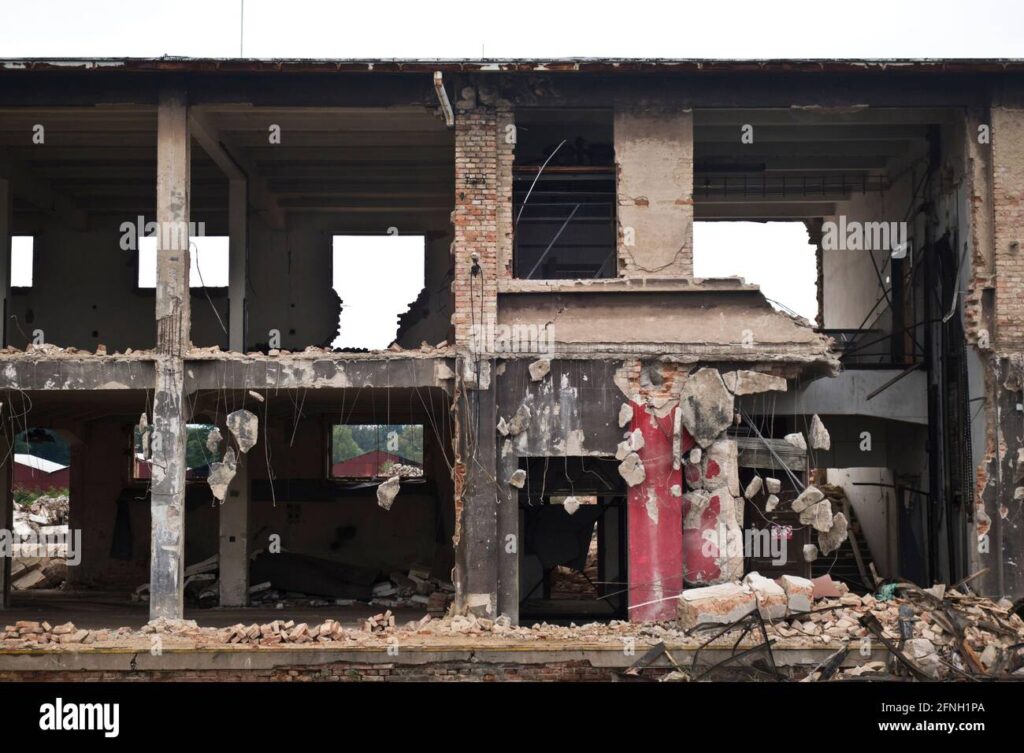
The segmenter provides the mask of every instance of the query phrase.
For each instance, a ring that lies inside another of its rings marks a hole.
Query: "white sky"
[[[333,236],[333,286],[342,300],[339,334],[332,347],[384,349],[394,340],[397,330],[397,318],[420,293],[424,279],[424,236],[383,235],[379,236]]]
[[[634,2],[628,6],[544,0],[520,0],[514,4],[473,0],[391,0],[377,3],[319,2],[312,0],[244,0],[244,50],[241,38],[242,0],[0,0],[0,57],[148,57],[164,55],[222,57],[316,57],[350,58],[611,57],[731,58],[812,57],[1024,57],[1024,3],[1019,0],[862,0],[856,3],[828,3],[821,0],[732,0],[728,2]],[[751,227],[710,223],[695,226],[697,276],[740,276],[762,285],[766,295],[808,317],[814,316],[814,265],[802,226],[755,225]],[[418,247],[416,264],[384,265],[375,253],[375,273],[387,268],[399,308],[386,319],[387,336],[369,316],[380,301],[361,286],[340,293],[350,307],[341,320],[351,334],[351,317],[365,342],[388,344],[394,334],[390,325],[422,286],[422,250]]]
[[[245,0],[245,55],[260,57],[487,57],[601,56],[630,57],[1024,57],[1024,4],[1016,0],[861,0],[856,3],[815,0],[732,0],[728,2],[634,2],[627,6],[593,3],[521,0],[513,4],[477,0],[361,2],[317,2],[313,0]],[[157,56],[161,55],[238,57],[241,0],[0,0],[0,57],[61,56]]]

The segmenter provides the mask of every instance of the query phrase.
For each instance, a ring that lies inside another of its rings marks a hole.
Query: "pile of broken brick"
[[[90,630],[80,629],[70,622],[54,626],[45,621],[19,621],[14,624],[5,626],[3,633],[0,633],[0,644],[5,648],[34,648],[42,646],[77,645],[88,645],[131,635],[132,629],[125,627],[116,629]]]
[[[841,647],[804,679],[819,681],[834,679],[906,679],[931,680],[1024,679],[1024,602],[997,601],[974,595],[962,580],[960,589],[937,585],[926,590],[906,581],[881,584],[877,594],[856,595],[824,575],[813,581],[787,574],[773,580],[752,572],[739,582],[685,590],[678,600],[679,626],[692,636],[714,629],[724,641],[746,629],[753,618],[763,624],[768,639],[782,639],[788,647],[799,641],[807,645],[824,644]],[[873,650],[881,650],[887,657],[887,661],[872,661]]]

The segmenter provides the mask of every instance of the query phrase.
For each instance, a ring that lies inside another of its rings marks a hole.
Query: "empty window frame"
[[[32,288],[34,279],[34,236],[11,236],[11,255],[10,284],[12,288]]]
[[[425,266],[425,237],[421,235],[333,235],[332,260],[333,286],[342,302],[339,318],[339,332],[332,347],[374,350],[385,350],[397,337],[399,317],[417,298],[424,286]]]
[[[423,424],[336,424],[331,427],[330,449],[330,477],[341,479],[404,477],[423,477],[424,445]]]
[[[189,280],[190,288],[226,288],[229,283],[229,236],[198,236],[190,238],[191,248],[191,260]],[[153,236],[139,237],[138,280],[138,289],[152,289],[156,287],[157,265],[157,238]]]
[[[604,110],[519,109],[516,113],[516,142],[513,175],[514,272],[518,279],[573,279],[616,277],[616,193],[612,112]]]

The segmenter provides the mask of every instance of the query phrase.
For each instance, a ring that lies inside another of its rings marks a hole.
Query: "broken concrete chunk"
[[[540,359],[531,363],[528,368],[532,381],[539,381],[541,380],[550,373],[551,363],[549,359]]]
[[[389,511],[400,488],[400,476],[392,476],[378,486],[376,494],[377,496],[378,505],[385,510]]]
[[[748,370],[738,370],[740,371],[729,372],[723,375],[723,381],[728,389],[736,396],[755,394],[770,391],[787,391],[788,387],[787,381],[783,378]]]
[[[787,609],[787,599],[783,588],[773,580],[764,577],[755,571],[744,576],[742,583],[753,591],[757,602],[758,610],[763,618],[775,620],[785,616]]]
[[[830,435],[819,417],[816,413],[812,418],[809,433],[812,448],[819,450],[830,450]]]
[[[811,610],[813,602],[813,584],[810,580],[797,576],[786,574],[777,579],[786,596],[788,609],[792,612],[807,612]]]
[[[823,555],[828,555],[839,549],[842,544],[848,537],[848,522],[843,512],[838,512],[832,519],[830,527],[827,531],[820,532],[818,538],[818,543],[820,550]]]
[[[807,449],[807,444],[805,438],[800,432],[788,434],[784,438],[784,440],[793,446],[801,450],[806,451]]]
[[[528,429],[532,414],[531,409],[524,404],[519,406],[515,414],[508,424],[508,431],[511,436],[516,436],[522,433]]]
[[[625,440],[617,445],[616,459],[621,461],[631,452],[637,452],[643,448],[645,444],[644,438],[640,429],[635,429]]]
[[[709,447],[718,437],[732,422],[734,413],[732,393],[728,391],[718,371],[712,368],[702,368],[686,378],[681,390],[679,409],[682,413],[682,423],[700,447]]]
[[[686,631],[698,625],[710,623],[723,624],[730,624],[751,613],[757,607],[753,591],[748,587],[735,583],[724,583],[703,588],[685,589],[680,596],[677,605],[680,626]]]
[[[226,419],[227,426],[234,436],[240,451],[244,454],[255,445],[258,438],[258,417],[248,410],[242,409],[229,413]]]
[[[828,531],[832,525],[832,515],[831,504],[829,500],[825,499],[801,511],[799,517],[800,523],[804,525],[810,525],[820,532]]]
[[[743,495],[747,500],[753,500],[760,492],[762,488],[762,478],[756,474],[747,485]]]
[[[635,486],[643,482],[646,476],[644,466],[642,461],[637,453],[631,451],[618,466],[618,471],[630,487]]]
[[[618,424],[620,428],[624,428],[632,421],[634,413],[633,406],[629,403],[622,403],[618,416]]]
[[[803,546],[803,553],[804,561],[809,563],[815,561],[818,556],[818,547],[812,544]]]
[[[690,450],[689,456],[689,462],[693,464],[700,464],[702,457],[702,451],[700,447],[695,447]]]
[[[814,486],[810,485],[805,488],[803,492],[792,502],[792,510],[799,513],[824,499],[824,494]]]
[[[765,506],[765,511],[770,512],[774,511],[777,507],[779,503],[779,499],[777,495],[771,494],[767,499]]]
[[[435,381],[447,381],[455,379],[455,372],[446,364],[442,362],[436,362],[434,369]]]
[[[563,502],[563,507],[568,514],[571,515],[575,513],[580,507],[580,501],[574,496],[568,496]]]
[[[223,502],[226,496],[228,487],[236,474],[237,470],[236,454],[233,448],[228,448],[221,462],[214,462],[209,464],[209,472],[206,480],[215,498]]]
[[[781,483],[778,479],[770,477],[766,477],[765,480],[766,487],[769,494],[778,494],[781,490]]]
[[[509,436],[509,426],[504,417],[500,417],[497,426],[497,432],[503,436]]]
[[[206,447],[209,452],[215,454],[219,452],[219,448],[222,441],[222,436],[219,427],[214,426],[207,436]]]
[[[516,469],[511,475],[509,481],[510,485],[520,489],[524,488],[527,477],[526,471],[523,469]]]

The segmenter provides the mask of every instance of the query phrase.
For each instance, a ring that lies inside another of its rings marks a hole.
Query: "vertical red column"
[[[629,610],[630,621],[668,620],[676,617],[675,597],[681,592],[683,583],[683,541],[682,470],[673,468],[673,411],[661,419],[648,412],[646,407],[633,402],[633,418],[630,431],[639,430],[645,443],[638,453],[644,464],[645,481],[629,488],[627,501]],[[685,453],[695,443],[683,428],[681,448]]]

